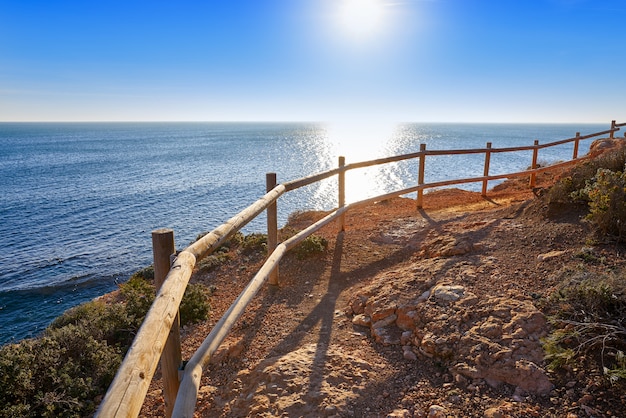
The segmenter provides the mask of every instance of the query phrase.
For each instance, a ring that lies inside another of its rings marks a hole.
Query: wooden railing
[[[534,188],[536,175],[541,172],[577,163],[587,158],[578,156],[579,141],[609,134],[610,139],[625,123],[617,124],[612,120],[611,129],[582,136],[578,133],[572,138],[540,145],[536,140],[532,146],[504,148],[493,148],[489,142],[484,149],[450,150],[427,150],[425,144],[421,144],[419,152],[345,165],[345,157],[339,157],[338,168],[281,184],[276,184],[276,175],[270,172],[266,178],[267,194],[242,211],[176,255],[172,230],[158,230],[153,232],[153,244],[155,280],[158,289],[157,295],[97,412],[98,417],[137,417],[160,359],[167,416],[193,417],[201,377],[211,358],[252,299],[267,280],[271,284],[278,284],[278,264],[285,253],[325,225],[337,220],[343,231],[345,213],[356,207],[416,192],[418,209],[422,207],[424,189],[477,182],[482,183],[482,195],[486,197],[488,181],[524,176],[529,176],[529,186]],[[262,267],[218,322],[182,370],[178,314],[181,299],[197,262],[214,251],[228,239],[265,210],[267,214],[269,256]],[[282,243],[277,243],[278,231],[276,208],[278,198],[287,192],[315,183],[337,175],[338,189],[338,207],[325,217]],[[345,173],[352,170],[410,159],[419,159],[418,185],[345,205]],[[485,154],[483,176],[425,183],[426,156]],[[489,175],[491,154],[532,150],[532,161],[528,170],[513,173]],[[539,149],[574,142],[573,156],[571,160],[544,167],[537,166]]]

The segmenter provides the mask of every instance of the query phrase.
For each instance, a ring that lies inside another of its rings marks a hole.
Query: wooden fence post
[[[165,403],[165,413],[166,417],[171,417],[179,386],[179,370],[182,364],[179,322],[179,315],[177,314],[171,328],[160,359],[163,383],[164,387],[163,392]],[[158,291],[162,285],[164,280],[169,272],[171,264],[171,256],[175,254],[174,232],[170,229],[160,229],[152,232],[152,237],[154,268],[154,277],[156,290]]]
[[[578,155],[579,144],[580,138],[580,132],[576,132],[576,139],[574,143],[573,158],[571,159],[577,159]]]
[[[484,170],[483,175],[484,177],[488,177],[489,173],[490,163],[490,159],[492,143],[491,142],[487,142],[486,146],[487,150],[485,154]],[[486,178],[484,181],[483,179],[482,192],[482,197],[486,197],[487,195],[488,181]]]
[[[615,120],[611,121],[611,136],[609,138],[613,139],[614,137],[615,130],[614,132],[613,129],[615,129],[615,121],[613,121]]]
[[[338,176],[338,208],[341,208],[345,206],[345,170],[341,169],[345,166],[345,156],[339,156],[338,161],[338,165],[341,170],[339,171]],[[339,217],[339,222],[340,230],[345,232],[345,213]]]
[[[278,244],[278,232],[277,209],[277,203],[275,202],[267,207],[267,222],[268,248],[268,255],[272,253]],[[266,191],[269,192],[277,185],[277,178],[276,173],[266,173]],[[279,276],[278,265],[271,271],[268,281],[270,285],[278,285],[279,281]]]
[[[425,158],[426,144],[421,142],[420,146],[419,167],[418,181],[418,185],[424,184],[425,162]],[[419,189],[417,192],[417,208],[420,209],[423,207],[423,189]]]
[[[538,149],[539,141],[535,139],[534,144],[533,154],[531,168],[533,170],[537,168],[538,153]],[[534,171],[530,176],[530,180],[529,185],[531,188],[535,187],[536,183],[536,174]]]

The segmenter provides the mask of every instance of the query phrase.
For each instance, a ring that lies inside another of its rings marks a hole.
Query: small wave
[[[120,282],[127,278],[128,274],[122,274],[96,278],[91,276],[75,277],[61,283],[22,289],[6,290],[0,291],[0,311],[3,317],[3,325],[0,329],[0,345],[37,336],[56,318],[68,309],[109,292],[115,290]]]
[[[32,282],[16,284],[12,286],[4,286],[0,290],[0,294],[5,294],[17,292],[36,292],[44,294],[53,293],[59,291],[69,291],[103,287],[112,284],[118,284],[127,280],[133,272],[129,271],[105,275],[84,274],[80,275],[76,275],[55,283],[50,283]]]

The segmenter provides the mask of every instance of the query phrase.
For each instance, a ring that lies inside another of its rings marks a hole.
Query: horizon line
[[[327,121],[303,120],[234,120],[227,119],[223,120],[0,120],[0,123],[83,123],[87,124],[98,123],[286,123],[300,123],[325,124],[344,123],[340,120]],[[461,120],[453,121],[431,121],[423,120],[421,121],[400,121],[390,122],[386,121],[384,122],[397,125],[406,124],[579,124],[583,125],[602,124],[606,122],[590,121],[577,122],[567,121],[470,121],[465,121]],[[610,124],[617,119],[612,119],[605,123]]]

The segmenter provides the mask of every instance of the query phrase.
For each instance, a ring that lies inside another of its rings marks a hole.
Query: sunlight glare
[[[394,135],[396,124],[387,122],[370,123],[345,120],[346,121],[330,123],[327,137],[341,155],[345,157],[347,164],[370,160],[386,156],[386,148]],[[346,199],[348,203],[356,201],[387,192],[387,182],[382,179],[384,177],[381,166],[375,166],[349,172],[346,177]]]
[[[385,6],[382,0],[343,0],[338,4],[337,17],[337,22],[340,28],[347,36],[359,39],[366,38],[374,35],[383,29],[385,17]]]

